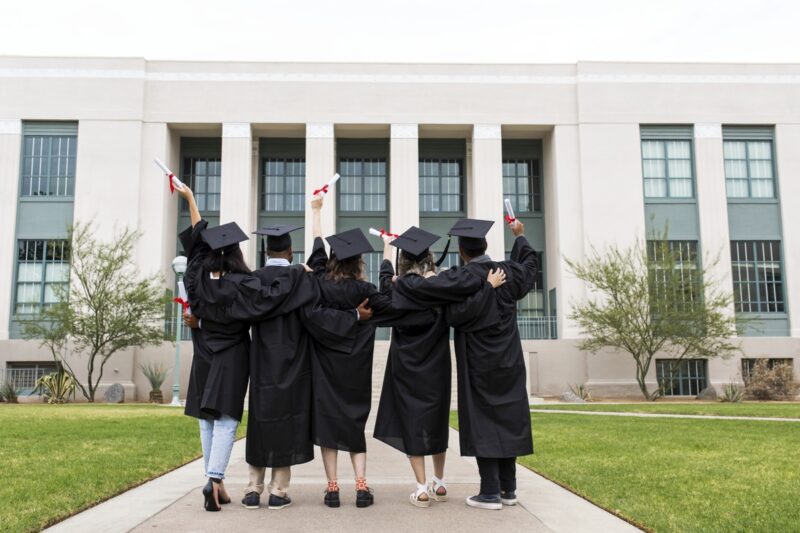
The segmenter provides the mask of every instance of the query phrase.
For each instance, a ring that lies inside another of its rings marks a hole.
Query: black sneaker
[[[268,509],[274,510],[281,509],[285,508],[291,505],[291,500],[288,496],[288,493],[285,497],[281,497],[276,495],[270,494],[268,502]]]
[[[471,507],[490,510],[501,510],[503,505],[501,499],[498,495],[490,496],[479,494],[466,499],[466,504]]]
[[[374,503],[374,497],[373,492],[371,488],[367,488],[366,490],[358,490],[357,492],[356,505],[358,508],[362,508],[370,506]]]
[[[340,503],[339,490],[330,492],[326,490],[324,498],[324,504],[329,507],[336,508],[340,507]]]
[[[515,491],[501,491],[500,496],[502,505],[509,506],[513,506],[517,504],[517,499]]]
[[[242,504],[245,508],[250,509],[258,509],[260,505],[260,495],[256,492],[248,492],[242,500]]]

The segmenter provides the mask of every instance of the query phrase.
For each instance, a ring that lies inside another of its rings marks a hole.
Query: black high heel
[[[218,485],[221,480],[216,478],[209,478],[207,483],[204,487],[202,492],[204,497],[204,509],[209,512],[217,512],[221,510],[221,508],[218,502]]]

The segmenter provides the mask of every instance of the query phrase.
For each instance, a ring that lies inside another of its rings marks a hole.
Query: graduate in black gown
[[[224,306],[205,306],[201,308],[202,316],[224,323],[240,321],[252,322],[252,340],[250,354],[250,385],[246,456],[250,477],[242,503],[246,508],[258,509],[264,488],[265,468],[272,468],[269,486],[269,509],[282,509],[292,503],[287,493],[291,477],[291,466],[311,461],[314,457],[311,427],[311,380],[310,357],[316,343],[324,344],[330,350],[348,353],[352,348],[360,313],[355,308],[345,311],[320,307],[318,303],[319,290],[316,280],[310,273],[297,279],[297,287],[294,293],[295,304],[284,302],[280,312],[263,319],[250,300],[260,296],[242,285],[238,298]],[[291,233],[300,226],[277,225],[262,228],[254,233],[266,236],[267,264],[253,273],[263,285],[270,286],[291,264],[293,259]],[[369,319],[371,311],[361,308],[362,319]]]
[[[516,501],[515,461],[517,456],[533,453],[525,364],[516,318],[516,304],[533,288],[539,267],[538,256],[524,236],[524,225],[516,220],[510,226],[516,238],[509,261],[495,262],[485,253],[487,246],[485,235],[494,222],[465,219],[457,222],[449,233],[459,237],[459,252],[465,265],[456,269],[456,274],[479,276],[499,267],[507,273],[507,283],[495,291],[499,322],[491,326],[478,329],[455,328],[455,346],[458,371],[458,408],[461,455],[476,457],[481,477],[480,493],[467,499],[467,505],[487,509],[501,509],[503,505],[514,505]],[[444,304],[451,319],[457,322],[468,309],[451,304],[459,303],[452,292],[454,279],[437,275],[413,286],[401,278],[394,286],[393,305],[399,308],[413,308],[414,304]]]
[[[407,325],[401,321],[392,327],[391,341],[373,436],[408,455],[417,483],[417,489],[409,495],[409,502],[418,507],[429,508],[431,501],[447,501],[447,490],[444,480],[445,457],[448,444],[451,383],[451,366],[449,338],[450,326],[441,307],[434,306],[427,310],[410,311],[431,316],[424,323]],[[382,292],[391,297],[395,273],[392,263],[394,246],[400,250],[397,259],[399,276],[405,278],[412,277],[419,281],[437,274],[433,256],[428,248],[441,237],[416,227],[412,227],[396,239],[385,236],[384,260],[381,266],[380,280]],[[461,321],[458,326],[466,328],[476,325],[488,325],[485,318],[497,315],[493,288],[502,284],[505,274],[499,270],[488,275],[488,282],[475,276],[458,278],[466,281],[455,288],[457,293],[468,298],[460,315]],[[425,455],[433,458],[434,472],[432,483],[428,487],[425,471]]]
[[[360,254],[373,251],[362,230],[356,229],[328,237],[332,252],[329,259],[321,238],[322,234],[320,215],[323,199],[320,195],[312,198],[314,247],[307,263],[318,277],[321,294],[321,302],[325,305],[341,309],[351,309],[365,301],[374,313],[371,320],[359,324],[352,350],[345,354],[322,345],[318,346],[312,358],[313,406],[313,430],[315,443],[320,446],[328,484],[323,502],[330,507],[338,507],[340,503],[337,476],[338,450],[349,451],[356,479],[356,506],[365,508],[374,502],[374,496],[366,481],[366,449],[365,428],[371,405],[371,385],[375,327],[391,313],[391,301],[364,278],[364,263]]]

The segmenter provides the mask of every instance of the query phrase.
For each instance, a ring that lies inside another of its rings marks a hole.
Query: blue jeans
[[[226,470],[230,457],[239,421],[227,415],[222,415],[219,419],[213,420],[199,419],[201,443],[203,452],[204,465],[206,476],[213,478],[224,479]]]

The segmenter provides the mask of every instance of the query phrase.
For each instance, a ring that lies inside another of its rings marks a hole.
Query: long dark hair
[[[341,261],[336,258],[335,254],[331,251],[331,255],[326,265],[327,279],[335,281],[340,281],[345,279],[364,280],[364,268],[365,264],[361,255],[354,256]]]
[[[218,250],[212,250],[206,258],[204,262],[205,269],[210,272],[237,273],[251,273],[251,269],[247,266],[240,248],[238,244]]]

